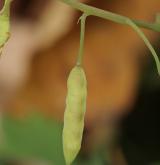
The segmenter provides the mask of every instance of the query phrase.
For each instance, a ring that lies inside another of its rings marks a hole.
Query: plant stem
[[[151,52],[156,63],[157,68],[159,76],[160,74],[160,62],[157,54],[151,44],[147,38],[144,34],[136,24],[131,21],[133,20],[128,19],[128,21],[127,21],[129,26],[130,26],[135,30],[145,43],[148,48]]]
[[[86,19],[88,15],[84,13],[79,19],[81,25],[80,32],[80,44],[79,51],[77,59],[77,64],[75,65],[80,66],[82,63],[82,61],[84,49],[84,43],[85,29],[85,25]]]
[[[160,76],[160,62],[158,56],[155,51],[151,44],[145,35],[140,29],[139,27],[141,27],[160,32],[160,28],[159,17],[158,15],[155,23],[148,23],[144,21],[134,20],[131,19],[127,17],[107,11],[93,7],[87,5],[76,1],[77,0],[59,0],[83,12],[84,13],[80,19],[81,19],[81,31],[80,48],[77,63],[77,65],[81,65],[83,54],[84,33],[85,29],[85,22],[86,16],[84,15],[91,15],[99,17],[105,19],[110,20],[114,22],[122,24],[131,26],[139,35],[143,40],[148,48],[151,52],[153,56],[157,67],[158,73]]]
[[[158,32],[160,32],[160,23],[151,23],[140,20],[135,20],[129,19],[133,21],[131,22],[133,22],[139,27],[145,28],[151,30]]]
[[[79,10],[89,15],[95,16],[112,21],[116,23],[124,24],[127,25],[126,20],[129,18],[118,14],[116,14],[111,12],[96,8],[97,7],[92,7],[88,5],[81,3],[76,0],[59,0],[69,5],[74,8]],[[158,23],[150,23],[143,21],[137,20],[133,20],[131,19],[137,26],[152,30],[158,32],[160,32],[160,24]]]

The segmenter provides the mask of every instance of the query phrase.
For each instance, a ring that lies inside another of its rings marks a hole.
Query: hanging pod
[[[64,117],[63,138],[63,149],[65,160],[67,165],[70,165],[74,160],[79,152],[79,151],[81,147],[83,133],[84,127],[84,120],[86,109],[87,88],[87,83],[85,73],[82,67],[81,68],[83,53],[84,41],[85,27],[85,23],[87,15],[84,13],[79,19],[81,23],[80,40],[80,45],[79,52],[77,60],[77,64],[71,71],[69,75],[67,83],[67,87],[68,91],[66,99],[66,107]]]
[[[0,12],[0,48],[2,48],[9,38],[10,34],[9,32],[10,30],[10,8],[11,0],[5,0],[4,6],[3,7],[1,11]]]
[[[63,139],[63,149],[66,162],[67,165],[70,165],[76,157],[81,147],[82,138],[84,126],[84,119],[86,108],[87,87],[86,77],[83,68],[80,66],[75,66],[71,71],[68,79],[67,84],[68,91],[66,101],[66,107],[64,117]]]

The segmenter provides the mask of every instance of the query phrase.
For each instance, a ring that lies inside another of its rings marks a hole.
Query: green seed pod
[[[66,100],[66,107],[64,117],[63,139],[63,147],[64,155],[66,162],[67,165],[70,165],[76,157],[81,147],[81,144],[84,126],[84,119],[86,108],[87,87],[87,84],[85,74],[83,69],[79,66],[76,66],[71,70],[67,83],[68,92]]]
[[[9,36],[10,32],[9,34],[10,26],[10,19],[9,21],[10,17],[9,19],[10,11],[10,6],[11,0],[5,0],[4,6],[3,7],[1,11],[0,12],[0,48],[2,48],[5,43],[6,43],[9,38],[10,34]]]

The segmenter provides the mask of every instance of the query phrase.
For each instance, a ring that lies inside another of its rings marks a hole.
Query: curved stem
[[[118,14],[117,14],[94,7],[78,2],[75,0],[59,0],[71,6],[76,9],[81,11],[89,15],[97,16],[98,17],[113,21],[114,22],[122,24],[126,24],[126,20],[129,18]],[[160,24],[156,23],[149,23],[144,21],[136,20],[132,20],[137,26],[141,27],[155,31],[160,32]]]
[[[159,76],[160,74],[160,62],[157,54],[149,41],[145,35],[135,23],[129,19],[125,22],[129,25],[135,30],[145,43],[148,48],[151,52],[153,56],[156,63],[157,68]]]
[[[77,59],[77,61],[76,65],[78,65],[78,66],[82,64],[82,60],[83,56],[84,52],[83,54],[84,50],[84,43],[85,29],[85,25],[86,19],[88,15],[84,13],[79,19],[81,25],[80,30],[80,44],[79,51]]]
[[[83,12],[88,15],[91,15],[99,17],[105,19],[110,20],[114,22],[122,24],[131,26],[139,35],[143,40],[151,52],[155,60],[157,68],[159,74],[160,76],[160,62],[158,56],[155,51],[151,44],[139,27],[141,27],[160,32],[160,25],[159,21],[157,21],[154,23],[149,23],[142,21],[129,19],[129,18],[124,16],[100,9],[78,2],[74,0],[59,0]],[[83,54],[83,45],[85,25],[85,21],[86,17],[82,17],[85,15],[83,14],[81,18],[81,33],[80,46],[79,57],[78,55],[77,65],[81,65],[82,58]]]

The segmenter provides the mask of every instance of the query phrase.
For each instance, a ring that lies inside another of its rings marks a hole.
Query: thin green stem
[[[88,15],[84,13],[79,19],[81,25],[79,26],[81,26],[80,29],[80,44],[79,51],[77,59],[77,63],[76,63],[79,67],[82,63],[83,56],[84,52],[83,54],[84,50],[84,43],[85,29],[85,25],[86,19]]]
[[[146,37],[145,35],[140,29],[132,20],[129,19],[125,22],[134,29],[142,39],[145,43],[148,48],[151,52],[155,60],[158,72],[159,76],[160,74],[160,62],[157,54],[149,41]]]
[[[154,49],[149,41],[139,27],[141,27],[155,31],[160,32],[160,30],[159,15],[157,18],[155,22],[156,23],[150,23],[143,21],[130,19],[127,17],[117,14],[107,11],[93,7],[90,6],[76,1],[74,0],[59,0],[73,7],[74,8],[79,10],[88,15],[92,15],[95,16],[112,21],[118,23],[131,26],[139,35],[143,40],[151,52],[155,60],[157,68],[159,74],[160,76],[160,62],[158,57]],[[83,44],[84,36],[85,20],[82,19],[81,22],[81,32],[80,49],[79,54],[77,62],[77,65],[80,65],[82,60],[83,52]]]
[[[81,3],[75,0],[59,0],[69,5],[74,8],[83,12],[89,15],[95,16],[112,21],[118,23],[122,24],[126,24],[126,20],[129,18],[118,14],[117,14],[94,7]],[[145,28],[151,30],[155,31],[160,32],[160,24],[158,23],[149,23],[144,21],[136,20],[132,20],[137,26]]]

